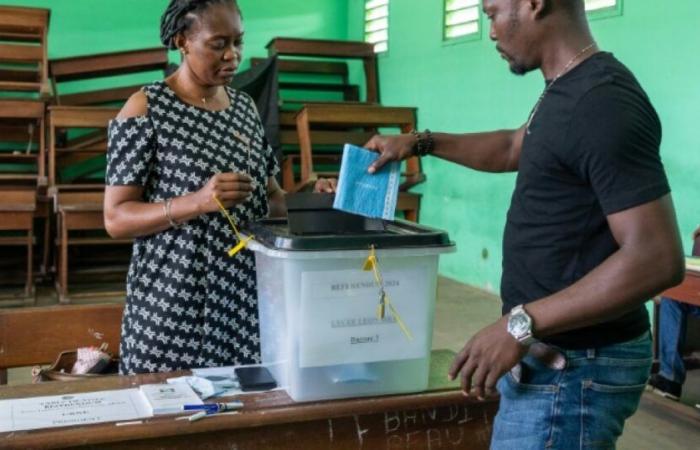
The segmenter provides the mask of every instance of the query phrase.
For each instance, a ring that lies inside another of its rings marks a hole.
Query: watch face
[[[516,315],[511,315],[508,321],[508,330],[512,335],[517,336],[522,336],[530,331],[530,319],[524,314],[514,314]]]

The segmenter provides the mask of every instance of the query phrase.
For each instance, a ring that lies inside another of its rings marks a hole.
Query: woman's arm
[[[109,234],[115,238],[139,237],[153,234],[171,228],[171,219],[176,223],[183,223],[205,213],[217,211],[218,207],[215,196],[226,208],[245,201],[250,197],[252,190],[251,180],[246,174],[232,173],[219,173],[210,178],[206,185],[196,192],[170,199],[170,218],[166,213],[165,202],[153,203],[145,202],[143,198],[143,187],[138,185],[119,185],[107,186],[105,190],[104,209],[105,226]],[[147,114],[147,96],[140,91],[130,97],[117,118],[122,120]]]
[[[216,211],[220,208],[214,198],[218,198],[223,205],[228,208],[236,204],[244,202],[250,197],[252,190],[251,180],[246,174],[230,173],[221,173],[213,176],[201,190],[171,199],[170,217],[166,215],[165,202],[154,203],[144,202],[142,197],[143,188],[139,186],[108,186],[105,191],[104,210],[105,225],[108,232],[114,238],[140,237],[157,233],[171,227],[170,218],[174,221],[179,224],[186,222],[202,214]]]

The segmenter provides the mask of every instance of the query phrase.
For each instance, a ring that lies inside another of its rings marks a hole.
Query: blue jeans
[[[684,344],[687,326],[687,319],[688,313],[700,317],[700,307],[680,302],[667,298],[662,298],[660,307],[659,326],[659,353],[660,367],[659,374],[665,378],[680,384],[684,384],[686,372],[681,352]]]
[[[625,420],[636,411],[650,371],[652,360],[651,334],[647,332],[641,336],[628,342],[584,350],[560,350],[566,357],[566,366],[559,370],[550,368],[528,354],[514,369],[500,379],[497,386],[501,396],[499,411],[495,419],[491,444],[491,450],[594,449],[614,449],[617,438],[621,435]]]

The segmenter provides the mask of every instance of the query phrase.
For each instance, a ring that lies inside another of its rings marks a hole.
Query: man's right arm
[[[503,130],[491,132],[462,134],[433,133],[434,148],[432,155],[479,171],[494,172],[504,172],[517,171],[525,129],[524,126],[515,130]],[[397,136],[374,136],[364,147],[381,153],[379,159],[370,167],[369,171],[374,172],[390,161],[402,160],[412,156],[412,151],[417,139],[415,135],[406,134]]]

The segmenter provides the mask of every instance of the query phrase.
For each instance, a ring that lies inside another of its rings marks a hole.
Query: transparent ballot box
[[[273,219],[251,224],[245,233],[255,237],[247,246],[255,252],[256,260],[262,360],[271,371],[279,386],[284,386],[295,401],[302,401],[423,391],[428,383],[439,255],[456,249],[446,233],[405,221],[385,222],[381,230],[337,235],[325,234],[295,235],[290,233],[286,221]],[[380,283],[366,262],[374,246]],[[386,294],[383,317],[378,310],[382,289]]]

